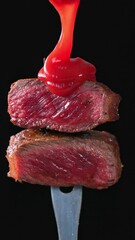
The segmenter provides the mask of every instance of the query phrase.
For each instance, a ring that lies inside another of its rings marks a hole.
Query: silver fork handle
[[[56,221],[57,225],[58,234],[59,240],[77,240],[78,236],[78,232],[80,213],[81,209],[82,197],[82,186],[74,186],[71,192],[67,193],[62,192],[59,187],[51,187],[51,194],[53,207]]]

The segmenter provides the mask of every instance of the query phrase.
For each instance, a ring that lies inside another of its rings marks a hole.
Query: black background
[[[124,166],[122,176],[118,183],[106,190],[95,190],[83,188],[83,199],[80,220],[78,240],[84,239],[101,240],[124,239],[135,240],[135,183],[134,142],[134,126],[133,122],[134,106],[134,88],[133,65],[133,48],[131,48],[132,41],[131,40],[135,25],[132,19],[132,13],[133,7],[129,1],[109,1],[105,0],[99,1],[81,0],[76,21],[72,57],[79,56],[92,63],[97,67],[97,80],[106,84],[113,90],[121,95],[122,99],[119,108],[120,119],[112,123],[107,123],[99,127],[99,129],[107,130],[116,136],[120,145],[121,159]],[[1,230],[0,234],[4,233],[3,238],[12,237],[15,239],[25,239],[40,238],[55,240],[57,239],[57,230],[53,212],[50,194],[50,187],[46,187],[25,183],[21,184],[7,177],[8,168],[8,164],[5,156],[10,136],[22,130],[21,128],[14,126],[10,123],[10,118],[7,112],[7,96],[11,83],[21,78],[36,77],[39,70],[42,66],[43,60],[53,49],[60,35],[60,23],[58,14],[48,0],[42,1],[13,1],[3,3],[1,10],[0,25],[1,37],[1,60],[0,99],[0,124],[1,128],[0,135],[0,155],[0,226]]]

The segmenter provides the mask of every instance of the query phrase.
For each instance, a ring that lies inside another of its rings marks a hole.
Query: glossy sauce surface
[[[61,33],[59,40],[54,49],[49,55],[46,59],[43,66],[38,73],[38,79],[45,81],[50,91],[55,94],[61,96],[65,96],[69,95],[85,81],[87,80],[94,81],[96,80],[96,75],[95,77],[96,70],[95,66],[79,57],[74,58],[70,58],[73,42],[73,35],[76,16],[77,12],[80,2],[80,0],[49,0],[56,9],[60,15],[61,25],[62,26]]]

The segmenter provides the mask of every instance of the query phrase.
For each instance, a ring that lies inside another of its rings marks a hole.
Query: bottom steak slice
[[[107,132],[96,131],[92,130],[90,132],[81,134],[67,134],[50,132],[43,133],[39,130],[27,129],[28,130],[23,130],[19,133],[13,136],[11,136],[6,156],[9,163],[9,169],[8,176],[20,182],[27,182],[27,183],[61,187],[68,186],[81,185],[90,188],[100,189],[107,188],[117,182],[121,175],[122,166],[120,158],[119,146],[115,136]]]

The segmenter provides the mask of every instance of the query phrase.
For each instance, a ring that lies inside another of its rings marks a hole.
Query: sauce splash
[[[73,35],[76,16],[79,4],[80,4],[80,0],[49,0],[58,12],[60,16],[61,24],[62,28],[60,37],[53,51],[49,55],[46,59],[43,66],[38,73],[38,79],[45,81],[47,85],[49,90],[53,93],[60,96],[66,96],[70,94],[77,88],[86,80],[95,81],[96,79],[95,75],[96,69],[94,65],[78,57],[76,58],[70,58],[73,42]]]

